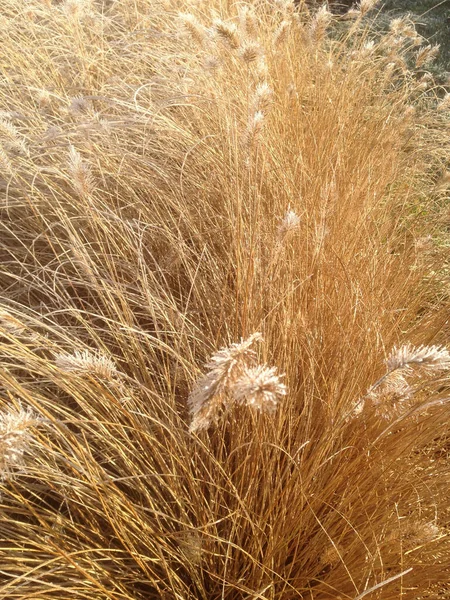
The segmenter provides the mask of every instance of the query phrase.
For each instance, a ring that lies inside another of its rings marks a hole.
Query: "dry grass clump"
[[[283,1],[242,4],[146,0],[97,1],[1,0],[0,173],[1,200],[0,417],[0,594],[3,598],[112,600],[187,599],[408,599],[441,597],[450,559],[447,443],[449,399],[448,306],[443,221],[431,221],[443,201],[434,188],[449,152],[441,129],[448,119],[446,96],[437,111],[431,108],[432,85],[421,80],[432,53],[405,22],[394,23],[389,34],[371,40],[364,23],[375,2],[365,1],[336,33],[334,18],[324,6],[315,10]]]

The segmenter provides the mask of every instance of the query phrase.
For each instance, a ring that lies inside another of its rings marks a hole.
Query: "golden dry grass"
[[[103,1],[0,0],[2,29],[0,105],[1,408],[0,596],[9,599],[147,600],[152,599],[409,599],[442,597],[450,559],[447,443],[449,386],[448,321],[443,220],[434,219],[448,188],[436,178],[448,164],[448,109],[434,110],[432,84],[413,68],[420,41],[407,22],[394,23],[392,32],[371,42],[362,15],[336,25],[326,10],[280,2],[231,3],[140,0]]]

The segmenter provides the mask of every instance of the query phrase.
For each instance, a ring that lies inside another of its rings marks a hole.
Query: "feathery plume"
[[[219,58],[213,55],[207,55],[204,59],[203,63],[203,67],[206,71],[210,71],[212,73],[216,73],[219,68],[221,64]]]
[[[429,234],[425,236],[422,236],[414,240],[414,246],[417,252],[421,253],[432,250],[434,246],[433,238],[431,234]]]
[[[20,135],[16,128],[11,122],[6,119],[2,117],[0,119],[0,134],[1,134],[5,137],[13,139],[17,139],[21,136]]]
[[[0,137],[4,140],[2,144],[4,150],[5,150],[25,156],[29,154],[27,146],[23,138],[14,125],[9,121],[0,117]]]
[[[237,49],[240,45],[240,41],[237,28],[234,24],[225,22],[219,19],[215,19],[213,23],[214,30],[223,43],[233,50]]]
[[[293,211],[289,208],[284,217],[278,229],[278,238],[283,239],[289,233],[294,231],[299,228],[300,222],[300,217]]]
[[[362,17],[363,16],[375,7],[379,0],[361,0],[359,5],[359,9],[361,13]]]
[[[38,90],[36,95],[36,99],[41,109],[45,109],[50,107],[52,103],[52,96],[48,90],[44,89],[39,89],[41,90]]]
[[[369,390],[365,398],[370,401],[375,410],[376,415],[384,419],[389,420],[399,415],[399,411],[404,410],[405,402],[411,397],[411,389],[401,370],[395,370],[387,375],[378,386]]]
[[[72,182],[75,190],[80,197],[85,197],[90,195],[94,191],[95,183],[89,166],[84,162],[79,152],[71,145],[69,155],[69,167],[72,178]]]
[[[268,77],[269,73],[265,57],[266,56],[262,55],[258,58],[257,62],[255,72],[257,82],[261,84],[266,82],[266,81]]]
[[[250,116],[248,122],[244,138],[244,142],[247,147],[251,147],[256,141],[263,127],[264,121],[264,115],[262,111],[257,111],[252,115]]]
[[[19,335],[23,333],[26,329],[24,325],[7,311],[1,308],[0,309],[0,329],[2,329],[8,333],[15,335]]]
[[[116,366],[112,359],[98,351],[82,350],[84,351],[76,351],[72,354],[58,354],[55,358],[55,363],[58,368],[65,372],[80,375],[84,374],[96,376],[101,379],[108,380],[114,379],[118,374]]]
[[[204,43],[207,37],[205,28],[192,13],[179,13],[178,18],[181,25],[187,35],[199,45],[202,46]]]
[[[439,53],[440,48],[439,44],[433,46],[431,45],[427,45],[417,51],[415,63],[416,68],[420,68],[429,64],[432,63]]]
[[[350,8],[350,9],[340,16],[340,20],[349,21],[361,17],[361,13],[359,9],[357,8]]]
[[[351,55],[357,59],[362,60],[366,60],[373,54],[375,47],[375,42],[372,40],[368,40],[363,44],[361,48],[353,52],[352,53]]]
[[[197,532],[189,531],[183,533],[179,543],[181,551],[184,554],[191,564],[198,565],[202,563],[203,552],[201,535]]]
[[[332,14],[328,10],[327,6],[324,4],[316,13],[313,18],[310,25],[310,34],[313,39],[318,42],[322,40],[325,35],[327,29],[332,19]]]
[[[56,140],[56,139],[62,135],[62,130],[58,127],[54,125],[50,125],[43,134],[42,138],[41,139],[45,142],[50,144]]]
[[[208,372],[198,380],[188,398],[188,402],[191,418],[191,424],[189,429],[191,432],[208,428],[217,417],[224,400],[224,392],[239,378],[248,362],[254,360],[256,355],[252,347],[256,341],[262,341],[261,333],[254,333],[248,338],[232,345],[221,349],[212,356],[206,367]]]
[[[90,105],[89,100],[82,96],[74,96],[71,100],[69,105],[67,109],[70,114],[75,115],[81,115],[85,114],[89,111]]]
[[[260,112],[265,113],[268,109],[272,101],[273,97],[273,92],[269,85],[265,81],[257,84],[253,100],[253,104],[252,108],[255,113]]]
[[[296,8],[296,3],[292,0],[274,0],[274,4],[283,15],[288,15],[293,14]]]
[[[265,365],[258,365],[255,367],[249,368],[245,368],[240,378],[232,385],[232,392],[235,399],[238,403],[245,404],[262,412],[272,413],[276,410],[279,398],[287,394],[286,386],[280,380],[276,367],[268,367]]]
[[[415,107],[411,105],[407,105],[403,113],[403,118],[406,120],[410,119],[416,115],[417,111],[416,107]]]
[[[13,173],[13,169],[12,164],[8,156],[0,144],[0,175],[3,173],[11,174]]]
[[[412,522],[407,524],[402,533],[402,541],[410,548],[418,547],[433,541],[441,535],[440,528],[433,523]]]
[[[444,346],[420,346],[416,347],[408,343],[400,347],[394,346],[386,361],[387,372],[371,386],[364,396],[357,402],[351,414],[355,417],[362,413],[368,400],[375,406],[378,414],[385,418],[391,418],[399,409],[403,401],[408,400],[410,396],[410,388],[404,376],[413,374],[413,366],[429,375],[450,369],[450,353]]]
[[[274,34],[273,41],[273,46],[276,48],[281,45],[286,41],[288,34],[290,26],[290,22],[284,19],[276,30]]]
[[[394,396],[400,398],[404,398],[408,397],[410,387],[401,370],[395,370],[387,374],[387,375],[376,389],[369,392],[367,396],[369,398],[375,403],[379,403],[381,399],[387,396]]]
[[[245,63],[250,63],[256,61],[262,52],[261,46],[255,42],[250,41],[244,42],[239,51],[239,55]]]
[[[438,526],[431,522],[424,522],[402,519],[400,522],[400,530],[392,533],[386,538],[385,542],[388,546],[393,544],[397,545],[400,541],[405,550],[411,551],[434,541],[441,536],[443,532],[441,530]]]
[[[405,17],[400,17],[391,20],[390,25],[390,29],[391,33],[399,39],[404,38],[412,40],[413,44],[417,44],[423,40],[418,34],[413,23]]]
[[[31,438],[29,430],[39,420],[30,409],[25,410],[20,407],[19,409],[12,409],[4,411],[0,413],[0,480],[4,480],[10,478],[17,469],[23,466],[24,460],[24,454],[28,448]]]
[[[416,347],[408,343],[400,347],[394,347],[386,361],[387,369],[389,373],[397,369],[404,369],[409,372],[413,366],[419,367],[429,373],[442,371],[450,368],[450,356],[449,352],[445,347],[439,346],[427,346],[421,345]]]
[[[253,38],[253,39],[257,37],[257,20],[255,14],[249,7],[245,6],[239,11],[240,29],[244,37]]]

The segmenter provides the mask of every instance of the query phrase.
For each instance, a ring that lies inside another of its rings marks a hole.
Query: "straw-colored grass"
[[[374,3],[366,0],[350,20],[333,19],[326,9],[265,0],[250,3],[138,0],[0,0],[3,39],[0,54],[0,282],[1,290],[0,335],[0,596],[5,599],[170,600],[410,599],[442,597],[450,565],[447,439],[450,394],[445,219],[448,108],[443,90],[433,90],[418,37],[407,22],[395,22],[390,33],[371,41],[367,28]]]

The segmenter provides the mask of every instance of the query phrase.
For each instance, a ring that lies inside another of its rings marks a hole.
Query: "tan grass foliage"
[[[436,89],[427,68],[436,49],[425,47],[408,19],[395,20],[386,35],[368,32],[376,2],[363,0],[350,20],[337,19],[325,6],[282,0],[239,3],[185,0],[0,0],[2,43],[0,50],[0,597],[9,599],[148,600],[439,599],[448,580],[450,508],[448,497],[449,325],[446,221],[441,212],[446,190],[437,180],[448,171],[448,90]]]

